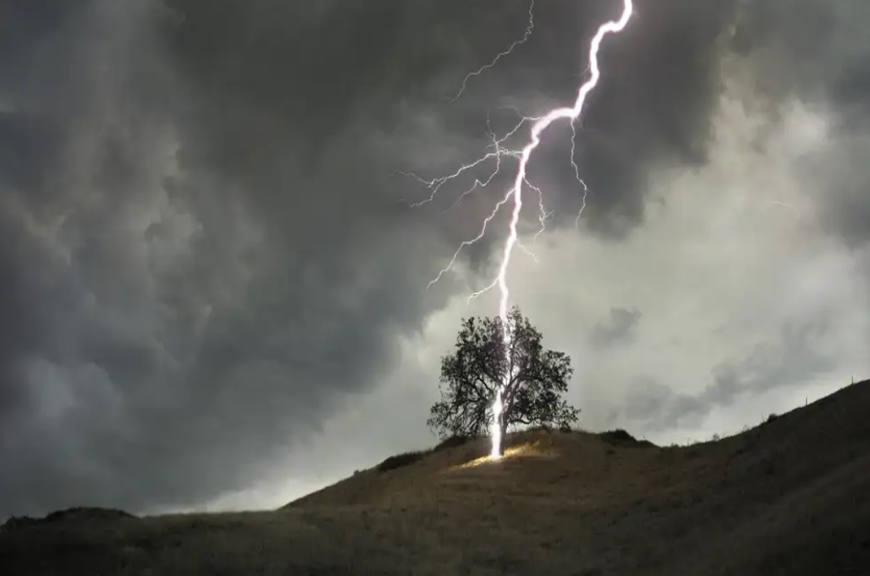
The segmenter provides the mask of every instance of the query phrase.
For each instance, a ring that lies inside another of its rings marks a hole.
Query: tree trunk
[[[499,424],[501,438],[501,442],[499,448],[499,456],[503,456],[505,452],[507,440],[507,432],[506,419],[504,414],[502,414]]]

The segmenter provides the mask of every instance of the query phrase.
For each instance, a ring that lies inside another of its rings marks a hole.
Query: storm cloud
[[[609,312],[609,317],[607,322],[596,324],[593,328],[591,334],[591,342],[598,346],[608,346],[614,344],[630,339],[635,328],[642,316],[642,313],[636,310],[629,310],[622,308],[611,308]]]
[[[699,393],[693,394],[682,393],[667,385],[646,379],[640,379],[632,383],[626,408],[626,415],[631,419],[646,420],[645,430],[652,431],[679,427],[687,421],[697,421],[708,415],[714,408],[732,405],[740,395],[749,392],[757,395],[778,388],[786,387],[813,377],[832,368],[829,358],[820,350],[819,341],[827,328],[822,325],[803,324],[786,326],[776,344],[765,343],[755,346],[748,355],[713,367],[710,382]]]
[[[503,63],[470,82],[462,99],[450,102],[463,78],[521,35],[526,25],[528,3],[511,0],[430,2],[418,0],[288,2],[236,0],[60,0],[36,3],[0,0],[0,470],[0,515],[43,513],[63,506],[95,504],[141,510],[196,506],[254,485],[277,470],[293,475],[292,449],[318,435],[340,407],[403,371],[403,346],[426,331],[427,322],[466,287],[457,276],[425,289],[461,240],[472,237],[510,176],[476,192],[447,214],[441,211],[487,170],[469,173],[437,201],[413,210],[404,202],[424,199],[430,192],[403,171],[434,179],[479,154],[488,143],[487,123],[502,133],[517,121],[511,106],[531,115],[572,99],[585,67],[585,49],[597,24],[618,13],[619,2],[537,0],[534,35]],[[576,158],[591,192],[581,230],[604,244],[625,243],[648,218],[652,175],[666,169],[701,170],[708,164],[723,92],[737,87],[772,127],[789,97],[832,111],[838,143],[806,164],[807,178],[830,177],[819,217],[826,231],[859,251],[870,239],[867,175],[870,41],[858,26],[863,2],[778,2],[641,1],[625,36],[608,42],[601,57],[607,72],[578,128]],[[569,161],[571,130],[556,126],[530,174],[548,193],[551,232],[572,231],[581,197]],[[697,403],[722,403],[751,377],[778,385],[817,365],[785,367],[751,359],[734,361],[740,375],[723,367],[720,377]],[[460,260],[460,269],[482,279],[493,267],[496,230]],[[641,411],[669,421],[703,408],[669,399],[649,401]],[[631,314],[601,325],[600,338],[612,340],[638,323]],[[739,59],[744,76],[733,78],[722,67]],[[597,322],[611,309],[635,302],[607,302]],[[798,328],[783,337],[805,342]],[[525,224],[534,229],[538,217],[530,211]]]

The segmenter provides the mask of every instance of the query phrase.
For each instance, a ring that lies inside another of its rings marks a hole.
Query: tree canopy
[[[499,387],[503,386],[503,410],[499,424],[503,437],[508,427],[518,425],[546,425],[568,430],[578,419],[580,410],[570,406],[562,397],[573,372],[568,354],[543,349],[541,334],[515,306],[510,311],[506,320],[509,338],[504,338],[505,321],[501,317],[463,319],[453,353],[442,357],[440,382],[441,400],[432,406],[427,424],[443,439],[452,436],[477,436],[485,434],[492,419],[492,405]]]

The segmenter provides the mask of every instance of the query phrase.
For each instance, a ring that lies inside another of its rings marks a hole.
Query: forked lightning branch
[[[469,171],[487,163],[494,164],[493,170],[486,180],[476,180],[472,188],[463,193],[460,199],[478,187],[486,187],[503,169],[502,160],[509,159],[517,160],[512,186],[495,205],[492,211],[483,221],[478,235],[461,243],[446,267],[428,285],[434,284],[453,267],[463,249],[481,240],[498,213],[508,204],[511,209],[507,237],[502,247],[498,274],[489,285],[468,297],[473,298],[497,287],[500,296],[498,312],[503,328],[502,340],[506,350],[510,350],[511,334],[508,318],[510,296],[508,273],[514,249],[519,246],[518,227],[523,207],[525,189],[533,190],[538,196],[539,220],[544,231],[547,215],[545,211],[542,190],[529,181],[527,171],[528,165],[547,128],[559,121],[568,122],[574,131],[576,122],[583,112],[587,98],[597,85],[601,76],[599,52],[606,35],[619,33],[625,29],[633,13],[633,0],[623,0],[623,9],[619,18],[601,25],[592,39],[588,54],[588,77],[578,90],[577,97],[572,106],[554,108],[540,117],[524,117],[503,137],[492,136],[492,142],[484,155],[462,166],[451,174],[430,180],[410,174],[431,189],[430,197],[412,206],[419,206],[432,201],[444,185],[453,181]],[[503,374],[503,385],[497,389],[493,403],[490,430],[492,441],[491,458],[501,457],[501,429],[500,422],[504,408],[503,401],[504,384],[511,380],[512,374]],[[482,74],[527,41],[534,27],[534,0],[529,7],[529,23],[522,38],[516,41],[506,50],[498,54],[492,61],[466,76],[454,101],[461,97],[471,79]],[[578,221],[586,205],[586,193],[588,189],[582,178],[574,156],[576,132],[573,132],[571,158],[572,167],[583,194],[583,202],[577,217]],[[522,149],[508,149],[503,144],[527,126],[529,130],[529,137]]]

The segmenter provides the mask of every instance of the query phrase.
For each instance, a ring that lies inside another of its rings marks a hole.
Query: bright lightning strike
[[[503,344],[506,350],[510,349],[512,335],[508,320],[508,308],[510,296],[507,276],[514,248],[526,249],[518,239],[518,225],[523,206],[523,190],[525,185],[539,194],[539,219],[541,226],[535,238],[545,231],[548,214],[545,210],[542,191],[529,182],[527,173],[528,163],[540,143],[543,132],[552,124],[563,119],[571,124],[572,136],[576,137],[575,123],[582,113],[588,96],[597,85],[601,75],[598,57],[601,44],[605,36],[622,32],[633,14],[633,0],[623,0],[624,6],[620,18],[603,24],[592,39],[588,60],[589,77],[580,87],[573,106],[556,108],[541,117],[523,117],[517,125],[502,138],[498,138],[490,132],[492,143],[484,156],[460,168],[452,174],[428,181],[408,173],[432,190],[429,197],[411,206],[420,206],[432,201],[443,186],[468,171],[490,160],[495,160],[495,169],[484,181],[476,180],[472,188],[463,193],[457,202],[476,189],[486,187],[500,171],[502,157],[513,157],[519,161],[513,185],[484,220],[480,232],[476,237],[461,244],[446,267],[429,283],[430,287],[452,268],[462,250],[484,238],[489,225],[502,207],[512,201],[513,205],[509,225],[509,233],[503,248],[498,274],[491,284],[468,297],[474,298],[496,287],[500,290],[499,313],[503,326]],[[492,409],[493,417],[490,428],[492,440],[491,459],[501,458],[501,418],[505,407],[503,395],[505,387],[513,375],[505,373],[503,384],[497,389]],[[534,0],[529,8],[529,24],[524,35],[488,64],[466,76],[454,101],[461,97],[470,78],[481,74],[526,41],[534,28]],[[522,127],[531,121],[530,138],[521,150],[509,150],[503,144]],[[572,138],[571,161],[575,176],[583,190],[582,206],[577,217],[578,223],[586,204],[587,186],[581,177],[575,158],[575,138]]]

